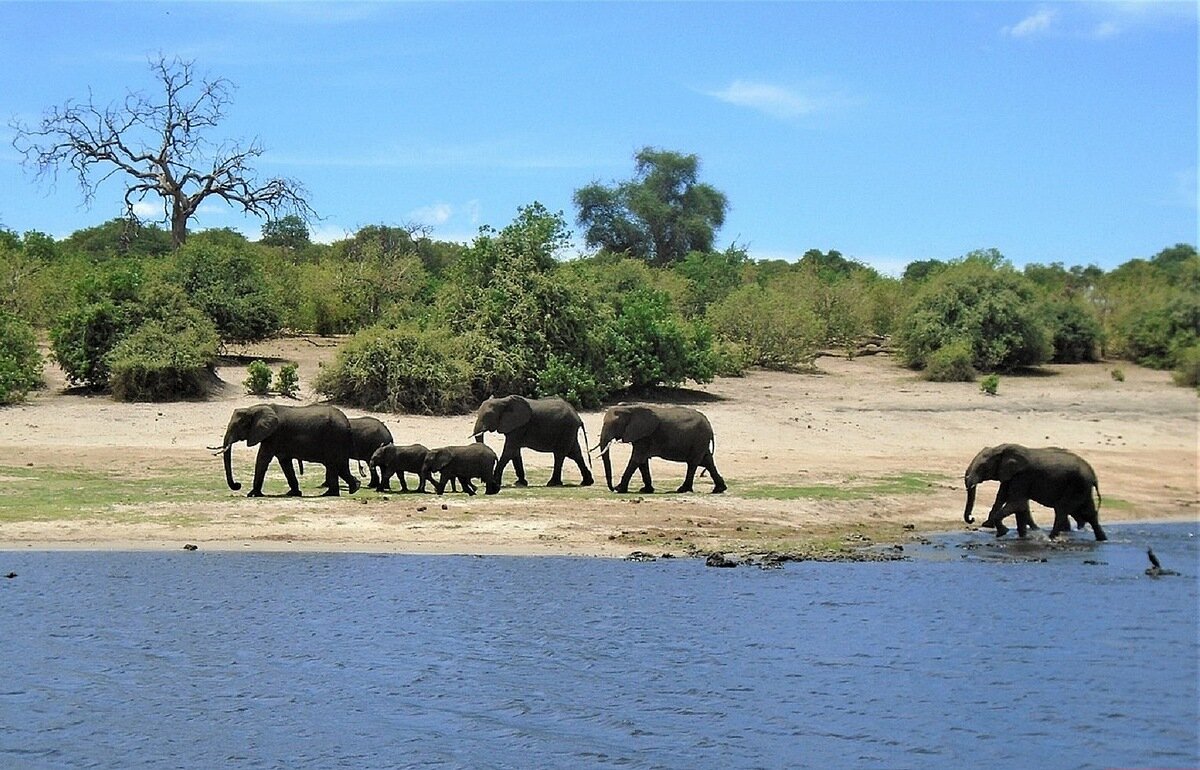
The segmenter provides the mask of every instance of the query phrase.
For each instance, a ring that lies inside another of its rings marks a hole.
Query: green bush
[[[1173,373],[1173,379],[1178,385],[1188,387],[1200,387],[1200,344],[1195,344],[1181,351],[1178,356],[1178,362]]]
[[[289,398],[295,398],[299,388],[298,365],[294,363],[290,363],[282,365],[277,378],[276,387],[277,392],[282,396]]]
[[[254,246],[245,242],[227,238],[228,244],[212,237],[207,239],[193,238],[175,254],[175,268],[167,277],[184,289],[191,303],[211,319],[223,340],[241,342],[263,340],[279,332],[282,321],[279,303],[267,288],[261,260],[254,252]]]
[[[973,365],[973,354],[970,343],[964,340],[956,340],[945,345],[927,356],[922,376],[926,380],[938,382],[973,382],[977,373]]]
[[[97,389],[107,387],[110,377],[108,355],[116,344],[126,335],[132,325],[126,308],[110,299],[70,309],[58,318],[51,330],[52,354],[71,384]]]
[[[1053,353],[1052,360],[1057,363],[1097,362],[1102,340],[1102,329],[1094,311],[1081,300],[1054,300],[1045,304],[1044,317],[1052,335]]]
[[[247,366],[248,377],[242,382],[248,394],[262,396],[269,394],[273,373],[269,366],[261,360],[254,360]]]
[[[1111,370],[1110,375],[1113,380],[1117,382],[1125,382],[1125,375],[1122,368],[1115,368]]]
[[[371,327],[356,334],[342,348],[331,365],[323,368],[317,376],[315,389],[341,404],[377,411],[392,411],[434,415],[464,413],[475,406],[471,388],[474,372],[468,361],[468,340],[444,330],[423,330],[412,324],[398,328]]]
[[[715,335],[727,346],[723,350],[737,351],[739,364],[785,370],[810,368],[824,335],[824,323],[809,306],[799,301],[787,291],[777,288],[763,288],[755,283],[738,289],[710,308],[707,317]]]
[[[27,393],[41,384],[43,362],[38,350],[36,338],[32,328],[25,320],[0,310],[0,404],[13,403],[22,400]]]
[[[997,395],[999,382],[999,376],[993,373],[984,377],[980,384],[980,388],[983,393],[990,395]]]
[[[964,341],[969,347],[972,367],[982,371],[1004,371],[1046,362],[1053,351],[1051,337],[1037,305],[1033,286],[1028,279],[1006,267],[997,267],[981,259],[966,259],[939,272],[925,282],[899,322],[896,337],[898,351],[907,365],[916,368],[929,367],[932,355],[952,342]]]
[[[110,370],[110,385],[113,397],[121,401],[158,401],[185,398],[200,398],[206,395],[212,376],[211,366],[217,352],[219,339],[211,323],[193,310],[194,315],[180,318],[148,321],[117,343],[107,357]]]

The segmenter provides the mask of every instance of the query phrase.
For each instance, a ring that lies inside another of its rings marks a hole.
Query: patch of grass
[[[197,519],[184,512],[165,516],[139,513],[139,507],[167,503],[184,503],[224,496],[225,489],[214,484],[212,472],[148,472],[137,478],[125,477],[103,470],[0,466],[0,522],[68,520],[86,518],[100,518],[116,521],[153,520],[175,525],[189,523]]]
[[[1132,511],[1136,507],[1130,502],[1122,499],[1105,496],[1100,507],[1101,514],[1106,510],[1125,511]]]
[[[840,484],[784,485],[761,483],[739,484],[730,491],[737,496],[748,499],[795,500],[813,500],[856,501],[885,496],[930,493],[939,477],[932,474],[899,474],[870,479],[852,477]]]

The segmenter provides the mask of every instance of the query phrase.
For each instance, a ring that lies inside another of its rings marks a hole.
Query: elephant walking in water
[[[1018,536],[1024,537],[1032,522],[1029,510],[1029,500],[1055,509],[1055,518],[1050,538],[1070,529],[1070,518],[1075,518],[1080,528],[1089,523],[1098,542],[1108,539],[1098,521],[1098,507],[1092,496],[1092,489],[1100,497],[1097,479],[1094,470],[1085,460],[1070,451],[1056,447],[1030,448],[1015,444],[1004,444],[982,449],[972,461],[964,475],[967,497],[963,518],[966,523],[973,523],[972,513],[977,485],[984,481],[1000,481],[1000,487],[987,519],[981,526],[995,526],[997,538],[1009,532],[1002,522],[1010,513],[1017,516]]]
[[[492,431],[505,435],[505,443],[499,456],[495,482],[499,486],[505,466],[511,461],[517,477],[515,486],[522,487],[527,485],[521,450],[527,448],[535,451],[553,453],[554,467],[548,486],[563,486],[562,469],[565,458],[576,462],[581,474],[580,486],[590,486],[594,481],[593,476],[586,464],[579,440],[579,432],[583,427],[583,422],[574,408],[566,401],[557,397],[530,399],[520,396],[508,396],[500,398],[490,398],[478,408],[473,435],[477,442],[482,442],[484,433]],[[586,448],[586,430],[582,446]]]
[[[277,458],[289,485],[288,496],[300,496],[301,492],[292,465],[292,460],[322,463],[325,467],[325,495],[335,496],[340,494],[339,478],[345,481],[350,493],[354,493],[360,486],[350,471],[349,464],[352,448],[352,435],[349,421],[343,412],[331,406],[317,405],[299,407],[269,404],[259,404],[251,407],[236,409],[231,416],[221,447],[212,449],[223,455],[227,483],[230,489],[237,491],[242,487],[233,477],[231,461],[232,445],[244,440],[249,447],[259,446],[252,488],[248,496],[261,496],[264,477],[272,460]]]
[[[656,457],[687,464],[686,478],[676,492],[692,492],[695,472],[699,466],[705,468],[713,479],[713,493],[723,493],[727,487],[713,460],[714,434],[707,417],[698,411],[687,407],[638,404],[622,404],[609,408],[605,413],[600,442],[606,480],[609,490],[626,493],[634,470],[640,470],[643,482],[642,493],[654,492],[649,467],[649,458]],[[610,453],[611,445],[618,440],[632,445],[630,460],[618,484],[613,486]]]

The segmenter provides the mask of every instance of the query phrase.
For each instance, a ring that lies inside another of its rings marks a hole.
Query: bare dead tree
[[[122,101],[99,107],[90,94],[85,102],[70,102],[47,110],[37,128],[14,122],[14,145],[38,180],[56,181],[60,169],[66,168],[75,174],[86,203],[90,205],[100,185],[112,177],[125,177],[124,199],[127,215],[136,218],[134,205],[153,195],[162,198],[164,220],[169,222],[175,247],[185,243],[188,223],[204,200],[214,196],[253,215],[270,218],[293,212],[308,222],[316,218],[303,186],[291,179],[275,178],[259,181],[251,163],[264,152],[257,138],[246,147],[237,142],[212,142],[205,136],[220,123],[231,100],[232,83],[223,78],[209,80],[195,75],[194,62],[160,57],[149,64],[163,92],[152,96],[130,91]]]

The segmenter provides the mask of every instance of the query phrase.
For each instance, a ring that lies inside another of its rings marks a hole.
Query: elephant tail
[[[586,455],[589,468],[592,468],[591,448],[589,447],[589,443],[585,425],[583,423],[580,419],[580,429],[583,433],[583,447]]]

